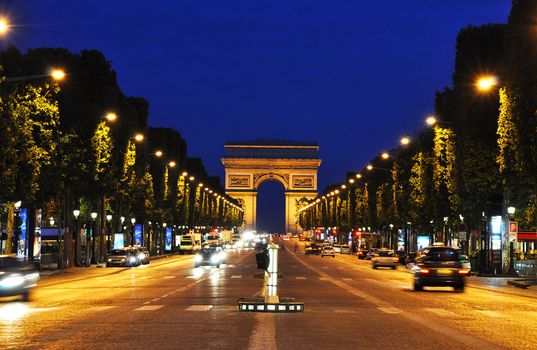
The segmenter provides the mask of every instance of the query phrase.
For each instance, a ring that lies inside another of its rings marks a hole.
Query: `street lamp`
[[[131,234],[131,246],[134,246],[135,245],[134,238],[134,226],[136,222],[136,219],[135,218],[131,218],[131,220],[130,220],[132,225]]]
[[[498,85],[499,84],[498,77],[493,75],[485,75],[478,78],[475,85],[478,90],[482,92],[488,92]]]
[[[107,257],[110,253],[111,247],[111,222],[113,217],[111,214],[107,214],[109,215],[106,215],[107,223]]]
[[[140,133],[136,133],[134,137],[134,140],[137,142],[142,142],[144,139],[144,135]]]
[[[114,122],[116,121],[118,117],[117,114],[116,114],[112,112],[105,114],[105,119],[106,119],[110,122]]]
[[[410,142],[410,138],[405,136],[406,137],[402,137],[400,141],[402,145],[408,145]]]
[[[98,214],[96,212],[92,212],[90,215],[92,220],[92,249],[91,264],[97,264],[97,262],[95,256],[95,251],[96,227],[96,219]]]
[[[10,25],[7,19],[5,18],[0,18],[0,36],[4,36],[5,35],[9,32],[10,26]]]
[[[56,69],[52,69],[50,75],[53,79],[57,81],[63,81],[66,75],[64,70],[60,69],[54,68]]]

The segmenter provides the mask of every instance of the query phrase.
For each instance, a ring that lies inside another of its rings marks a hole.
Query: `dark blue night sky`
[[[88,1],[60,0],[2,0],[0,11],[7,12],[17,26],[9,42],[24,50],[36,47],[66,47],[73,51],[91,48],[100,49],[112,63],[125,94],[144,97],[150,101],[150,125],[177,128],[188,142],[189,155],[202,157],[210,173],[223,176],[220,159],[225,141],[271,138],[319,142],[324,162],[320,171],[320,187],[343,180],[347,171],[360,169],[379,152],[397,145],[400,137],[422,128],[424,116],[433,112],[434,92],[450,84],[454,61],[456,35],[460,29],[471,24],[505,23],[511,6],[511,0],[339,0],[233,1],[96,0]]]

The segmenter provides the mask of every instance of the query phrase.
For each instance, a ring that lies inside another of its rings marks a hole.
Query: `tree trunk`
[[[14,212],[15,208],[13,203],[9,203],[8,206],[7,226],[6,227],[7,238],[6,243],[6,254],[10,254],[14,253],[12,249],[13,244],[14,222]]]

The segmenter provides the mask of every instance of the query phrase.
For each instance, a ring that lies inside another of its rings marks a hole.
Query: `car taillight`
[[[427,274],[431,271],[429,269],[425,268],[420,268],[419,271],[419,273],[423,274]]]
[[[468,275],[470,271],[469,269],[459,269],[459,274],[464,275]]]

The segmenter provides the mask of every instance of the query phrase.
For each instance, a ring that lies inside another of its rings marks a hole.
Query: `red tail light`
[[[470,272],[470,270],[468,269],[459,269],[459,274],[464,275],[468,275]]]
[[[425,268],[420,268],[419,273],[423,274],[427,274],[431,271],[429,269]]]

